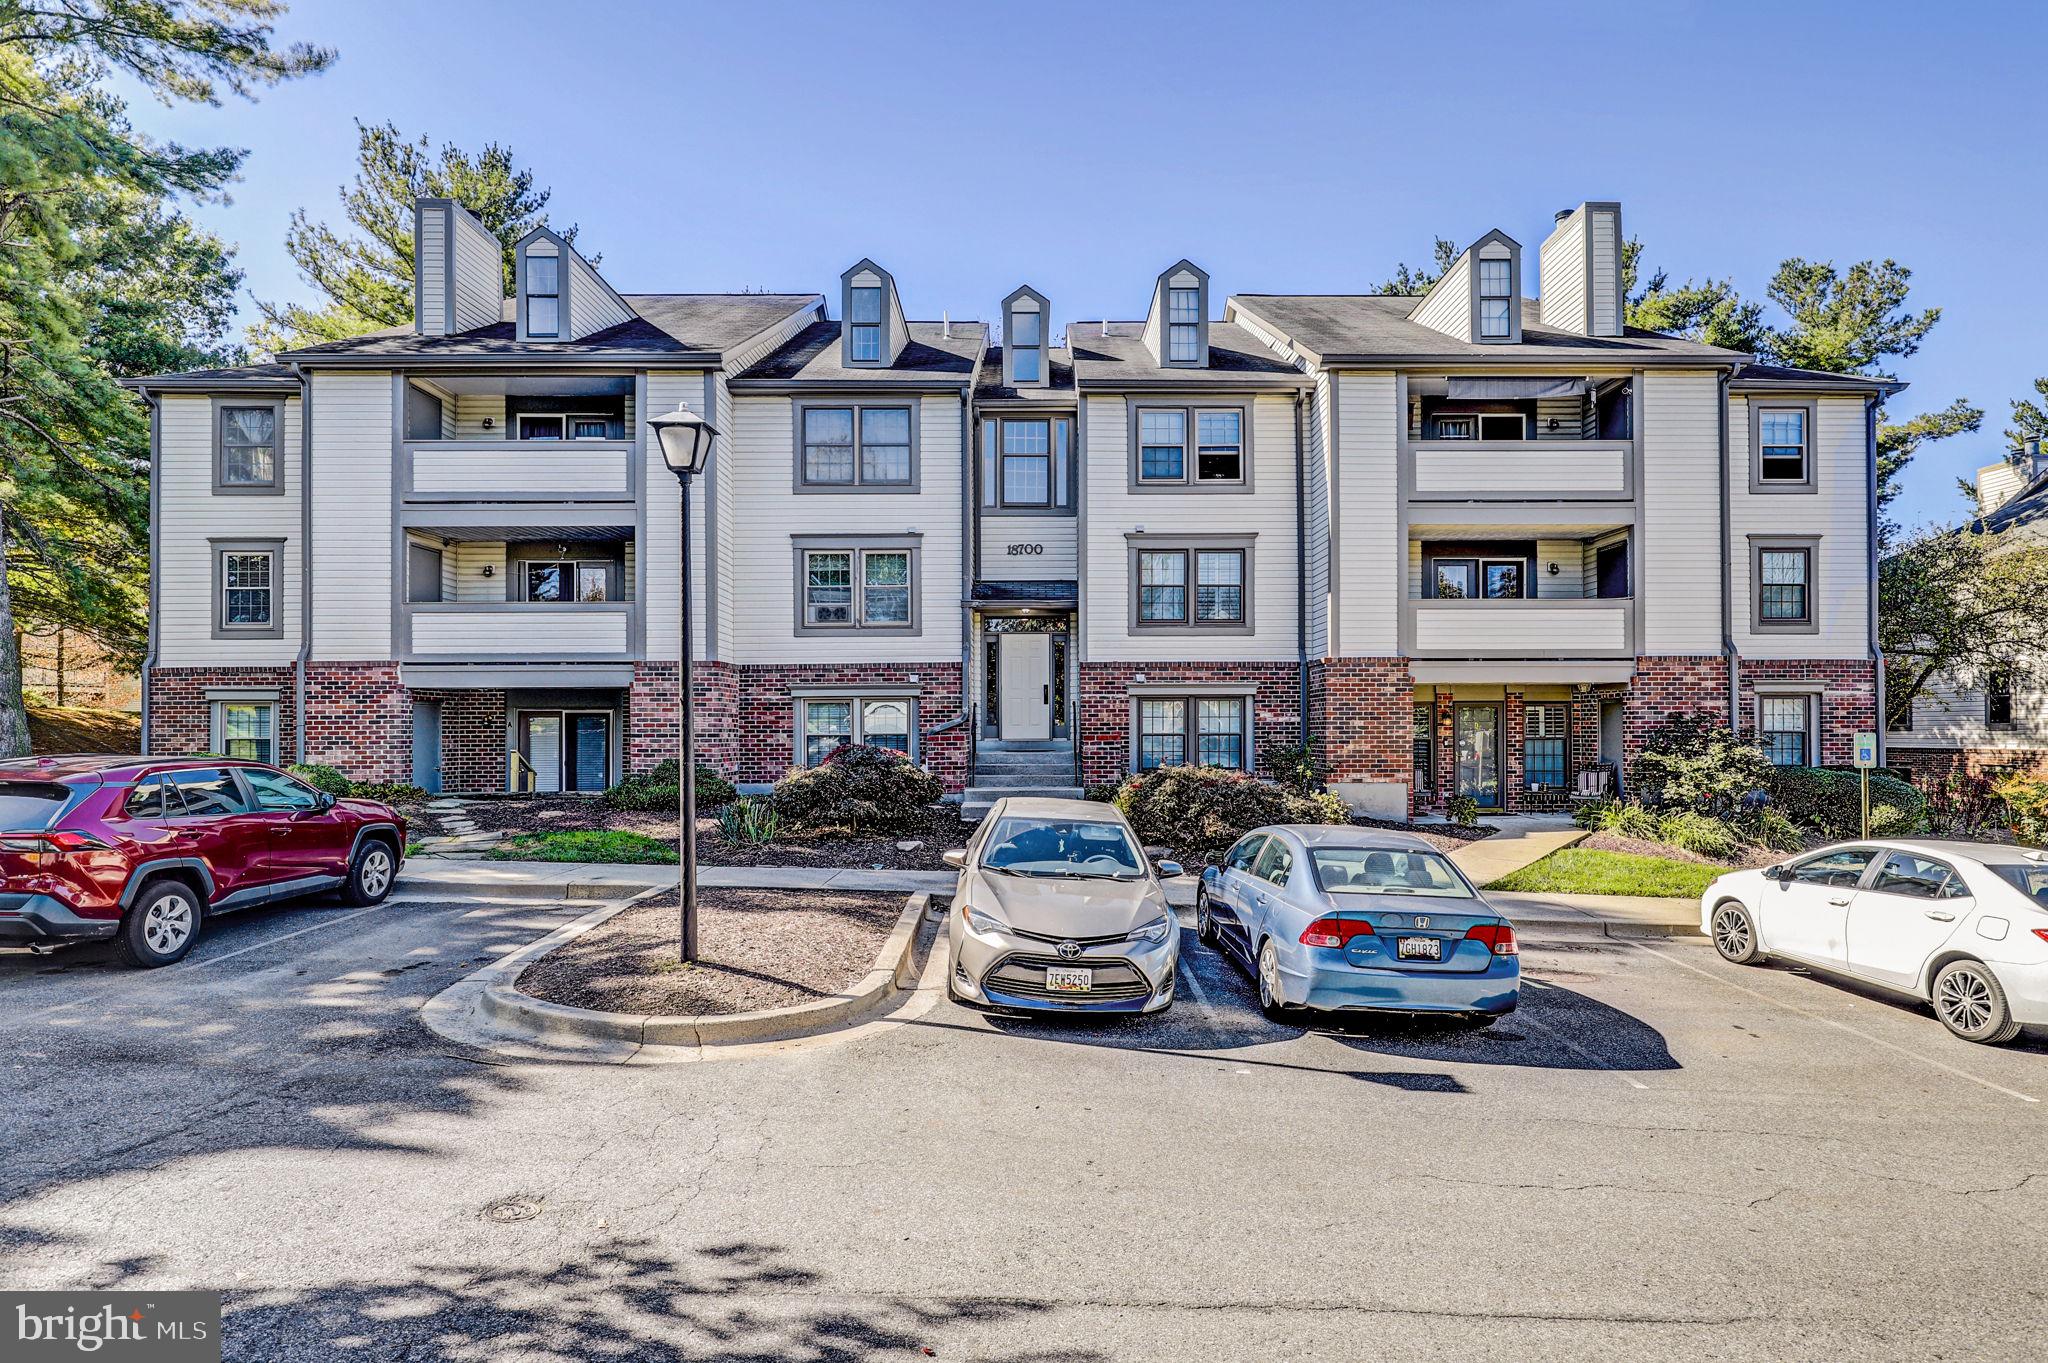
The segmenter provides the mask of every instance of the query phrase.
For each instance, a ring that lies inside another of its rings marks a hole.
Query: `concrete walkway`
[[[1448,854],[1473,882],[1481,887],[1587,837],[1587,830],[1576,827],[1566,815],[1525,815],[1483,819],[1498,830],[1490,836],[1462,846]]]

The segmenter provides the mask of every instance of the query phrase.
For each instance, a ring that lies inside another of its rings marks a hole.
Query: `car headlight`
[[[1129,933],[1127,940],[1140,940],[1153,943],[1160,943],[1166,941],[1173,928],[1173,922],[1170,916],[1162,915]]]
[[[969,905],[963,908],[963,916],[970,930],[982,935],[994,935],[1008,931],[1007,925],[999,918],[987,910]]]

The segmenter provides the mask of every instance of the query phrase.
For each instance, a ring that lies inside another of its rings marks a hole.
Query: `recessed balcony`
[[[1407,382],[1408,495],[1414,501],[1628,500],[1635,496],[1633,383],[1626,378],[1444,375],[1411,377]]]
[[[638,447],[634,438],[634,380],[629,376],[456,376],[406,380],[399,480],[402,498],[413,504],[468,502],[630,502],[635,497]]]

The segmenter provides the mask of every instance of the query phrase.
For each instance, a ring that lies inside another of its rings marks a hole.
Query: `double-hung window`
[[[275,762],[275,704],[267,701],[243,700],[220,700],[213,703],[213,750],[227,757],[269,764]]]
[[[864,628],[902,631],[914,628],[914,554],[909,548],[846,548],[803,549],[799,555],[801,570],[801,624],[808,628]]]
[[[1143,697],[1135,698],[1133,718],[1135,740],[1132,760],[1137,771],[1188,764],[1247,769],[1249,698],[1238,695],[1225,696]]]
[[[1248,624],[1250,547],[1236,544],[1227,547],[1137,548],[1133,555],[1135,574],[1134,624],[1140,628],[1161,626],[1230,627]]]
[[[1756,453],[1752,487],[1758,492],[1810,490],[1814,489],[1812,435],[1815,404],[1808,403],[1773,405],[1757,403],[1752,418],[1752,435]]]
[[[1168,293],[1168,360],[1172,363],[1194,363],[1200,359],[1201,291],[1197,288],[1169,288]]]
[[[1249,486],[1246,439],[1247,407],[1167,408],[1145,407],[1137,411],[1135,484],[1141,487],[1172,485],[1207,487],[1245,487]]]
[[[530,337],[552,338],[560,335],[560,256],[528,253],[526,257],[526,334]]]
[[[850,332],[849,356],[854,362],[879,363],[882,359],[882,290],[878,285],[851,288],[848,321]]]
[[[1001,423],[1000,503],[1006,507],[1049,507],[1052,503],[1051,421],[1047,420],[1008,420]]]
[[[1813,697],[1809,695],[1766,695],[1757,698],[1760,743],[1769,761],[1779,766],[1803,766],[1811,764],[1811,742]]]
[[[1012,313],[1007,341],[1010,353],[1012,379],[1016,384],[1039,383],[1045,373],[1043,314],[1038,311],[1018,311]]]
[[[858,744],[888,749],[910,757],[912,753],[912,720],[914,704],[910,697],[848,697],[805,699],[799,703],[801,761],[806,765],[818,765],[844,744]]]
[[[913,488],[915,477],[911,408],[904,406],[847,406],[810,406],[799,408],[800,448],[798,478],[799,489]]]
[[[1986,680],[1986,722],[1988,727],[2007,728],[2014,726],[2014,677],[2010,671],[1998,670],[1991,673]]]
[[[1568,709],[1565,703],[1531,703],[1525,707],[1524,746],[1525,782],[1529,789],[1562,790],[1566,780],[1566,752]]]
[[[1759,629],[1786,628],[1809,628],[1814,624],[1812,581],[1814,551],[1810,545],[1757,545],[1754,559],[1756,578],[1756,624]]]
[[[1478,263],[1478,292],[1480,335],[1484,338],[1501,339],[1511,336],[1511,307],[1512,274],[1511,263],[1508,259],[1481,259]]]
[[[245,636],[276,637],[282,623],[277,601],[279,544],[275,541],[215,544],[215,636],[222,638]]]
[[[257,493],[282,492],[278,460],[278,427],[281,405],[268,403],[243,404],[217,403],[215,410],[215,489],[220,492]]]

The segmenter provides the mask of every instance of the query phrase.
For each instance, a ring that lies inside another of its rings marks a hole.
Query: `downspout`
[[[153,691],[151,678],[158,659],[160,486],[161,480],[161,400],[146,389],[140,392],[149,409],[150,438],[148,610],[146,625],[146,651],[142,666],[140,689],[141,754],[149,756]]]
[[[1722,644],[1728,671],[1729,729],[1739,735],[1741,710],[1740,685],[1740,658],[1734,642],[1732,596],[1732,514],[1730,440],[1728,415],[1731,383],[1736,370],[1720,373],[1717,383],[1718,394],[1717,411],[1719,479],[1719,504],[1722,544],[1720,595]]]
[[[1297,546],[1297,658],[1299,689],[1299,741],[1306,754],[1311,738],[1310,713],[1310,686],[1308,670],[1308,563],[1305,461],[1305,391],[1297,391],[1294,406],[1296,522]]]
[[[1880,582],[1877,413],[1881,397],[1873,396],[1866,399],[1866,529],[1868,545],[1868,651],[1874,667],[1874,690],[1876,709],[1873,724],[1877,762],[1880,767],[1886,764],[1887,700],[1884,658],[1879,641],[1879,586]]]
[[[313,422],[310,378],[295,361],[289,366],[299,382],[301,402],[301,459],[300,478],[301,522],[300,549],[301,573],[301,640],[294,665],[294,761],[300,765],[306,762],[306,687],[313,618],[312,485],[311,443]]]

